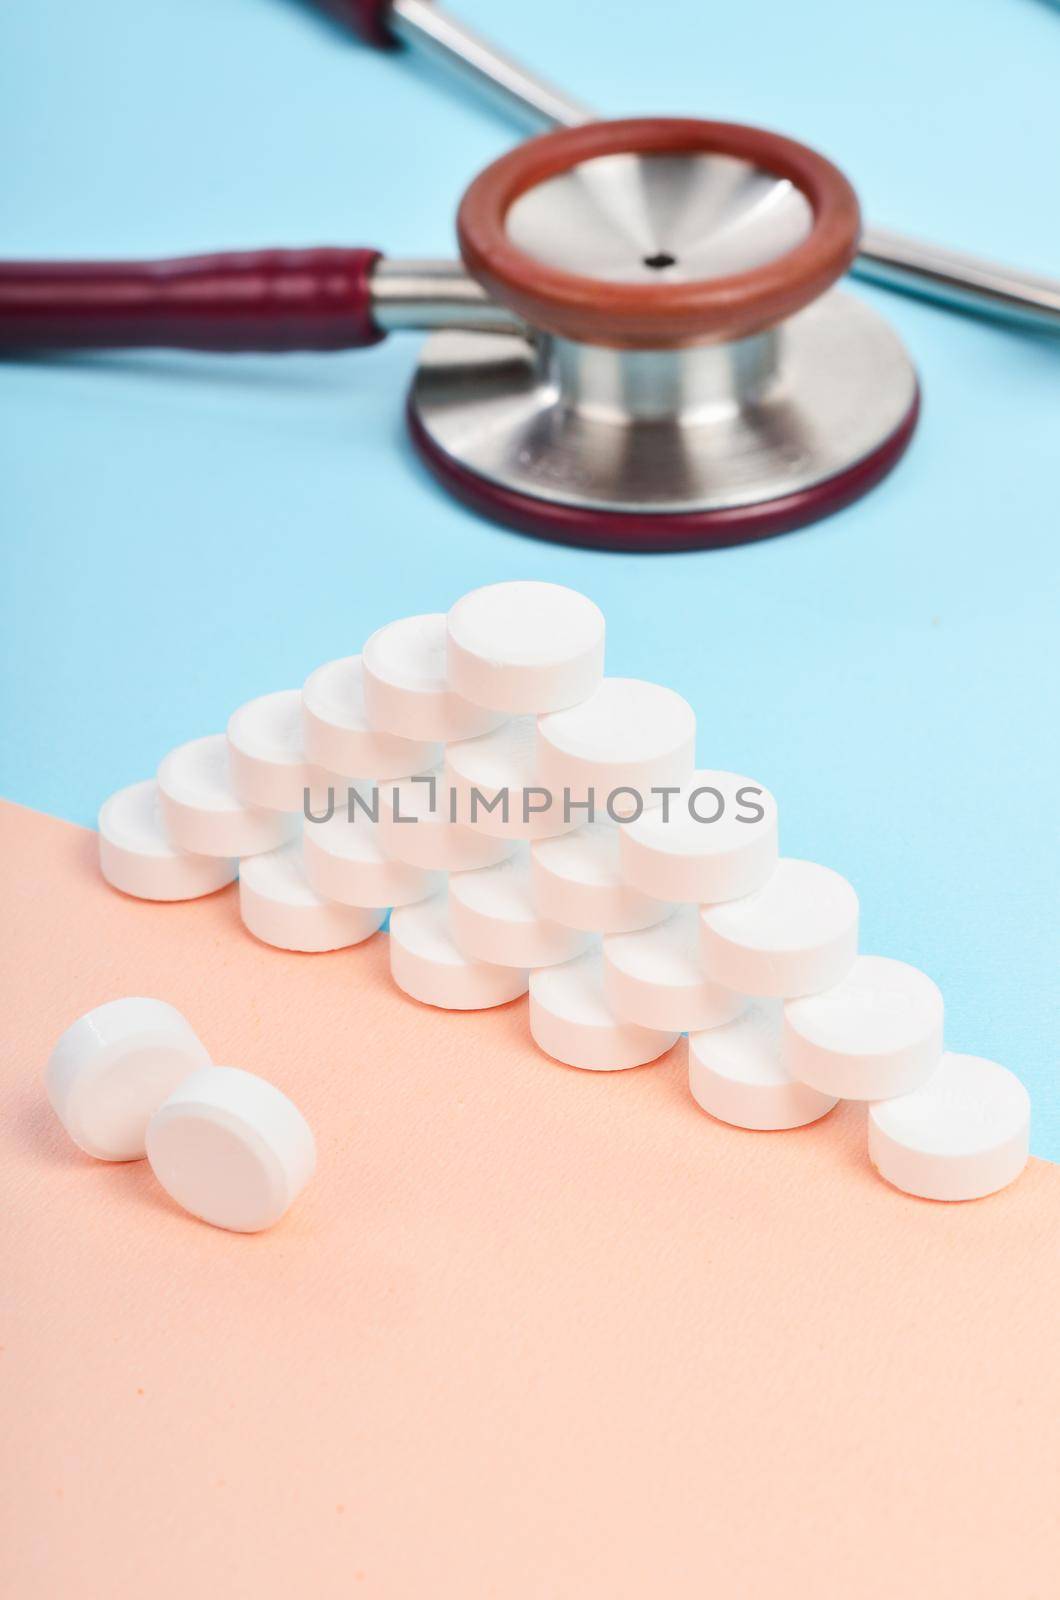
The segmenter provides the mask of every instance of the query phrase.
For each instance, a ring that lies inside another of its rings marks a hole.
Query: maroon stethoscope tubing
[[[0,263],[0,348],[9,350],[162,347],[218,352],[335,351],[369,346],[384,337],[372,316],[370,280],[380,252],[369,249],[318,248],[302,250],[271,249],[154,261]]]

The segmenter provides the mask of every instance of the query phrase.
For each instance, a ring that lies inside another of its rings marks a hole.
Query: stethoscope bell
[[[541,136],[502,157],[472,182],[461,206],[457,229],[466,270],[513,319],[511,332],[436,332],[426,343],[408,402],[412,436],[424,461],[449,490],[483,514],[543,538],[627,550],[689,549],[732,544],[789,530],[833,512],[872,488],[899,459],[915,427],[918,405],[917,375],[898,337],[871,308],[832,287],[856,254],[859,227],[858,201],[844,177],[825,158],[786,138],[739,125],[678,119],[646,119],[590,124]]]

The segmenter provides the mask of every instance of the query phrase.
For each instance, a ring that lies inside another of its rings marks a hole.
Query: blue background
[[[858,286],[904,334],[922,372],[926,408],[919,436],[899,472],[864,502],[812,530],[740,550],[678,557],[623,557],[555,549],[484,524],[443,498],[412,457],[400,419],[416,341],[404,337],[350,356],[227,359],[150,354],[41,359],[0,366],[5,738],[0,786],[7,797],[87,825],[110,790],[150,773],[169,746],[223,726],[229,710],[254,694],[299,683],[318,662],[356,650],[373,627],[397,615],[444,608],[468,586],[533,575],[584,588],[608,613],[610,670],[670,682],[698,707],[703,763],[753,773],[779,796],[785,853],[819,858],[850,876],[863,898],[863,947],[922,965],[945,990],[950,1047],[1000,1058],[1026,1079],[1035,1101],[1034,1149],[1060,1159],[1055,1020],[1057,861],[1057,496],[1060,485],[1060,345]],[[26,0],[4,7],[0,75],[0,251],[7,255],[150,254],[266,244],[371,243],[396,256],[452,253],[454,207],[467,180],[516,136],[499,115],[413,56],[377,56],[292,0]],[[1060,11],[1043,0],[809,0],[730,5],[685,0],[461,0],[463,15],[586,101],[614,114],[670,111],[755,121],[807,140],[845,167],[874,223],[1060,274]]]

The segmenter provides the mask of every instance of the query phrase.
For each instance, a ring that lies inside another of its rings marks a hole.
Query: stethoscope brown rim
[[[784,320],[818,297],[848,268],[856,252],[860,227],[859,202],[850,184],[833,164],[801,143],[767,131],[738,124],[690,119],[649,118],[587,124],[535,137],[494,162],[472,182],[461,203],[457,222],[460,247],[467,268],[492,295],[534,327],[565,338],[619,348],[676,348],[745,338]],[[793,183],[806,197],[814,214],[810,234],[800,244],[770,262],[740,274],[688,282],[641,284],[608,281],[570,273],[539,261],[512,243],[506,217],[515,200],[532,188],[590,159],[625,153],[652,155],[715,154],[740,158]]]

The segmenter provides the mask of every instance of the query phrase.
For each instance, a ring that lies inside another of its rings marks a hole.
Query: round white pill
[[[389,933],[391,977],[400,989],[418,1001],[447,1010],[473,1010],[499,1006],[526,993],[529,975],[526,969],[474,960],[463,954],[455,944],[450,929],[446,895],[439,895],[429,900],[393,911]]]
[[[623,933],[651,926],[672,914],[674,907],[630,889],[622,879],[619,861],[619,827],[610,822],[594,822],[555,838],[535,842],[531,847],[531,866],[536,903],[542,914],[567,926],[598,933]]]
[[[506,858],[514,847],[514,841],[495,838],[482,831],[453,821],[457,808],[451,789],[440,768],[430,773],[379,784],[379,813],[380,841],[386,853],[396,860],[431,870],[464,871],[491,865]]]
[[[98,817],[100,866],[103,877],[114,887],[131,896],[152,901],[178,901],[201,897],[224,887],[238,876],[238,859],[194,854],[181,849],[170,841],[162,818],[157,780],[148,779],[118,791],[103,804]]]
[[[716,981],[748,995],[788,998],[814,994],[837,984],[851,968],[857,953],[859,905],[856,893],[847,880],[829,868],[797,859],[783,858],[762,888],[741,899],[701,909],[701,949],[705,971]]]
[[[324,664],[310,675],[302,689],[303,738],[306,758],[326,770],[354,779],[379,779],[401,777],[428,770],[439,763],[443,753],[439,743],[404,738],[372,729],[365,709],[362,657],[358,655]]]
[[[936,1068],[943,1050],[943,997],[935,984],[924,973],[900,961],[876,956],[858,956],[848,974],[837,985],[823,993],[786,1002],[784,1009],[784,1060],[792,1075],[827,1094],[853,1100],[878,1100],[906,1094],[922,1085]]]
[[[541,713],[576,704],[591,693],[603,675],[605,624],[603,614],[591,600],[569,588],[538,581],[511,581],[484,587],[467,594],[452,607],[447,618],[448,685],[473,703],[508,713]]]
[[[747,1003],[742,996],[706,978],[700,959],[697,916],[693,909],[682,907],[663,922],[642,931],[606,936],[603,942],[604,986],[612,1011],[622,1019],[647,1027],[684,1031],[716,1027],[739,1015]]]
[[[869,1156],[880,1175],[895,1187],[923,1199],[959,1201],[986,1197],[1013,1182],[1023,1170],[1029,1155],[1030,1099],[1022,1082],[1007,1069],[991,1060],[946,1052],[924,1085],[910,1093],[869,1107]]]
[[[150,998],[131,997],[113,1000],[83,1015],[61,1035],[46,1066],[45,1083],[52,1106],[71,1139],[87,1153],[101,1160],[126,1161],[143,1158],[148,1120],[181,1082],[211,1060],[205,1048],[182,1014],[169,1003]]]
[[[838,1100],[790,1077],[782,1062],[782,1010],[779,1001],[768,1000],[752,1004],[741,1016],[722,1026],[689,1034],[689,1086],[692,1096],[703,1109],[719,1120],[745,1129],[776,1130],[797,1128],[818,1120],[834,1107]]]
[[[147,1128],[147,1154],[156,1178],[173,1200],[191,1214],[215,1226],[238,1232],[258,1232],[273,1225],[282,1217],[314,1173],[316,1157],[313,1134],[300,1112],[281,1091],[257,1076],[237,1068],[208,1066],[186,1079],[154,1114]]]
[[[485,736],[448,745],[445,757],[445,780],[456,796],[456,820],[493,837],[512,840],[534,840],[570,831],[584,821],[583,815],[565,813],[562,793],[556,794],[543,785],[536,768],[536,723],[533,717],[515,717]]]
[[[222,733],[187,742],[169,753],[159,766],[157,778],[163,824],[172,841],[182,848],[199,854],[240,858],[276,848],[293,836],[298,820],[287,814],[269,811],[245,803],[236,793],[232,776],[228,741]]]
[[[241,867],[239,891],[241,919],[250,933],[267,945],[294,952],[327,952],[359,944],[376,932],[385,920],[386,909],[347,905],[323,898],[311,886],[305,872],[302,840],[298,838],[277,850],[246,859]]]
[[[278,691],[248,702],[231,715],[227,729],[232,780],[237,795],[248,804],[279,811],[303,813],[305,791],[316,792],[339,785],[340,779],[307,761],[303,748],[302,695],[300,689]]]
[[[389,858],[381,840],[378,790],[351,787],[348,806],[337,805],[332,815],[323,821],[306,821],[302,836],[304,868],[308,882],[319,896],[354,907],[392,907],[416,902],[438,892],[443,886],[443,875]]]
[[[529,1014],[531,1034],[540,1049],[563,1064],[587,1070],[604,1071],[624,1070],[654,1061],[672,1047],[679,1036],[678,1032],[644,1027],[618,1019],[607,1001],[599,952],[593,949],[577,959],[531,972]]]
[[[444,613],[408,617],[391,623],[375,632],[365,644],[362,657],[365,707],[371,727],[412,739],[448,742],[477,736],[498,726],[506,714],[474,705],[449,687],[447,675],[447,622]]]
[[[576,706],[540,717],[538,727],[537,767],[540,781],[560,797],[568,789],[574,802],[593,797],[597,816],[633,817],[657,803],[652,787],[684,784],[694,769],[696,722],[692,707],[672,689],[637,679],[605,678],[588,698]]]
[[[725,771],[698,770],[678,794],[674,794],[623,828],[620,840],[621,867],[628,884],[660,899],[703,904],[733,900],[752,893],[764,885],[777,863],[777,809],[774,797],[751,779]]]
[[[528,849],[523,845],[507,860],[479,871],[452,874],[449,881],[449,919],[453,938],[462,952],[473,959],[522,968],[542,967],[573,958],[591,943],[590,936],[541,917],[534,901]]]

